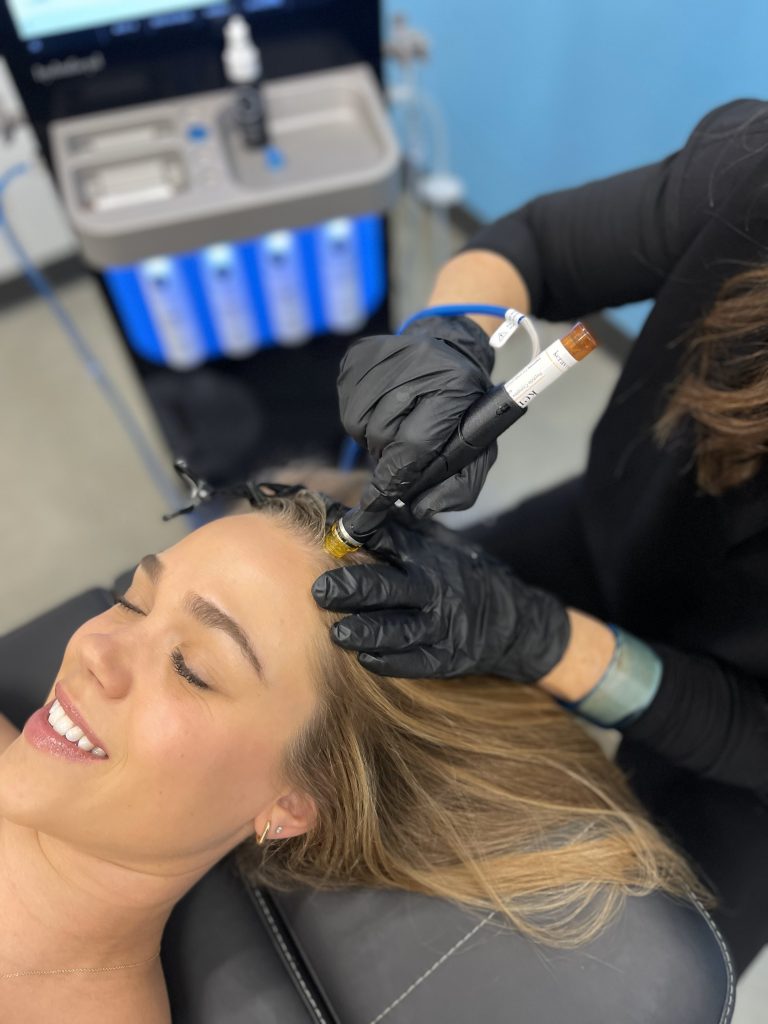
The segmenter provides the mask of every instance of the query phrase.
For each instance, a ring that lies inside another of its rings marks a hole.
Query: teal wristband
[[[654,650],[629,633],[611,624],[609,625],[616,638],[616,644],[612,658],[605,672],[592,689],[577,702],[558,701],[565,707],[579,716],[601,727],[621,729],[631,724],[650,706],[660,686],[664,665]]]

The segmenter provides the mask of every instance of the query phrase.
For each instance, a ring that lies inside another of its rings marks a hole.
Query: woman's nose
[[[82,667],[96,678],[100,685],[114,697],[122,696],[130,686],[132,676],[136,669],[136,650],[128,637],[115,633],[93,631],[82,634],[80,638],[79,655]]]

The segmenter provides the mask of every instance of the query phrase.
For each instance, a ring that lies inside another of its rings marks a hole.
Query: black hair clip
[[[249,480],[227,489],[227,493],[244,498],[255,508],[261,507],[269,502],[271,498],[291,496],[307,489],[303,484],[292,485]]]
[[[289,497],[308,490],[305,484],[298,484],[294,485],[264,482],[257,482],[250,480],[225,490],[226,492],[247,499],[255,509],[268,504],[271,499],[283,497]],[[322,494],[325,505],[326,515],[326,526],[330,527],[341,515],[349,510],[347,506]]]
[[[306,489],[303,484],[294,485],[275,483],[249,481],[215,489],[206,481],[192,475],[184,459],[175,459],[173,468],[190,490],[191,503],[175,512],[162,515],[163,521],[168,521],[180,515],[192,512],[205,502],[216,496],[226,496],[246,499],[253,507],[257,508],[268,503],[271,498],[293,495]]]

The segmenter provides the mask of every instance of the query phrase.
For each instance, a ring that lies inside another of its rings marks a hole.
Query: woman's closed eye
[[[187,666],[180,650],[177,646],[170,654],[170,660],[175,672],[186,680],[191,684],[202,689],[211,689],[208,685]],[[146,613],[121,596],[114,596],[114,603],[135,614],[142,615],[146,615]]]
[[[208,685],[193,672],[189,669],[184,660],[179,648],[176,648],[171,652],[170,659],[175,671],[193,685],[202,689],[211,689]]]

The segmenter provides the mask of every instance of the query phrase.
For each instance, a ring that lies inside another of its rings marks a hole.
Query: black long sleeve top
[[[482,229],[466,247],[493,250],[515,264],[529,288],[533,315],[554,321],[580,318],[603,308],[651,297],[656,300],[593,436],[582,491],[582,523],[596,579],[612,621],[650,643],[663,658],[663,680],[653,703],[625,733],[694,773],[747,788],[768,799],[768,467],[748,483],[714,498],[697,490],[690,451],[679,445],[660,448],[651,435],[684,352],[678,339],[711,305],[723,280],[768,259],[768,102],[741,99],[715,110],[699,123],[683,148],[663,161],[580,187],[543,196]]]

